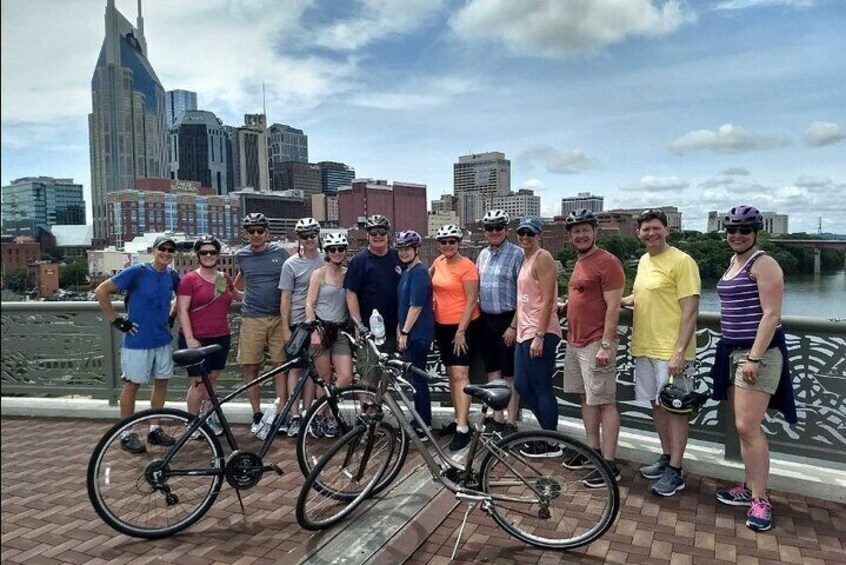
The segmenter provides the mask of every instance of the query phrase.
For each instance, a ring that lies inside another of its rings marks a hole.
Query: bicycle
[[[224,480],[235,489],[243,512],[245,508],[239,492],[257,485],[265,472],[283,473],[278,464],[265,464],[264,460],[308,377],[325,391],[319,405],[336,419],[340,433],[345,434],[354,428],[363,402],[368,405],[375,397],[375,391],[359,385],[338,388],[320,378],[312,360],[309,340],[311,332],[322,327],[319,322],[298,324],[286,349],[289,361],[268,371],[220,399],[205,372],[201,376],[212,409],[195,417],[184,410],[165,408],[141,411],[114,424],[99,441],[90,458],[87,473],[87,491],[96,513],[115,530],[134,537],[153,539],[170,536],[192,526],[208,511],[220,493]],[[301,375],[283,409],[277,412],[258,452],[241,450],[221,407],[232,399],[282,373],[298,367],[302,368]],[[120,442],[124,434],[134,432],[143,436],[156,425],[171,438],[168,445],[155,444],[148,438],[145,453],[132,454],[121,449]],[[201,364],[206,356],[219,350],[219,344],[177,351],[173,353],[174,364],[181,367]],[[296,451],[305,459],[299,463],[305,477],[311,471],[315,457],[311,452],[322,453],[326,448],[312,441],[305,427],[300,432],[302,446]],[[231,452],[226,457],[220,440],[207,424],[215,416]],[[403,446],[396,446],[396,453],[402,453]],[[404,438],[398,435],[394,439],[401,442]]]
[[[456,499],[468,501],[468,507],[457,536],[454,556],[469,514],[476,504],[501,527],[519,540],[545,549],[572,549],[595,541],[611,527],[620,509],[619,488],[610,467],[598,453],[581,442],[554,431],[524,431],[504,436],[500,433],[485,434],[481,423],[489,409],[500,410],[506,407],[511,395],[510,385],[503,380],[481,385],[467,385],[463,392],[482,402],[481,416],[474,423],[465,463],[456,462],[438,444],[398,383],[412,387],[404,377],[411,370],[433,383],[440,380],[400,359],[380,352],[368,330],[357,321],[360,338],[378,357],[381,374],[373,405],[363,407],[356,426],[332,445],[311,471],[299,494],[296,507],[297,522],[307,530],[322,530],[337,524],[355,510],[375,489],[389,468],[389,458],[381,457],[374,461],[370,454],[375,450],[389,450],[394,446],[392,424],[384,419],[383,404],[394,414],[402,413],[398,399],[428,437],[434,450],[430,452],[405,418],[399,419],[400,433],[409,437],[420,453],[433,479],[455,494]],[[578,454],[588,461],[588,468],[570,469],[561,463]],[[545,442],[548,448],[542,458],[530,447],[539,445],[533,442]],[[477,470],[472,465],[481,452],[484,457]],[[591,475],[591,489],[583,481]]]

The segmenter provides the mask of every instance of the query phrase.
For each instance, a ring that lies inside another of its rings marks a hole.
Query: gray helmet
[[[299,219],[297,222],[294,229],[295,233],[299,234],[304,233],[320,233],[320,224],[316,219],[309,217]]]
[[[386,216],[379,214],[374,214],[366,218],[365,226],[365,230],[368,230],[376,228],[383,228],[389,231],[391,227],[390,220]]]
[[[255,212],[246,215],[242,221],[242,228],[255,227],[259,226],[267,228],[269,226],[269,222],[266,216],[263,213]]]
[[[510,220],[508,213],[500,209],[494,209],[486,212],[482,220],[483,226],[507,226]]]
[[[438,240],[449,238],[456,238],[461,240],[463,236],[462,230],[456,225],[450,224],[441,227],[437,230],[435,238]]]
[[[595,227],[598,225],[598,220],[592,211],[586,208],[570,211],[565,220],[565,227],[568,231],[573,227],[580,224],[589,224]]]

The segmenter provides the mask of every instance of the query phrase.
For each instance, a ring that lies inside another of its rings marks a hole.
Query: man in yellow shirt
[[[661,209],[647,209],[638,218],[638,237],[648,251],[640,259],[632,294],[622,299],[622,305],[634,307],[633,331],[630,350],[635,360],[635,395],[637,401],[648,401],[652,404],[654,421],[662,447],[662,455],[658,460],[640,469],[641,475],[649,479],[659,479],[650,489],[654,494],[668,497],[685,488],[682,461],[688,437],[689,422],[686,415],[671,414],[660,407],[657,401],[660,392],[670,377],[686,379],[692,375],[695,352],[694,336],[701,286],[698,266],[691,257],[666,243],[669,232],[666,214]]]

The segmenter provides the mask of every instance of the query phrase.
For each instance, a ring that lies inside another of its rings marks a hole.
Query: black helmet
[[[376,228],[383,228],[389,231],[391,227],[390,220],[386,216],[379,214],[374,214],[366,218],[365,226],[365,230],[368,230]]]
[[[221,242],[214,236],[210,234],[206,234],[201,236],[194,242],[193,246],[193,250],[195,253],[199,251],[203,245],[213,245],[218,252],[222,251],[221,250]]]
[[[259,226],[267,228],[269,224],[267,217],[263,213],[255,212],[246,215],[242,221],[242,227],[246,229],[246,228],[250,227]]]
[[[697,392],[694,385],[690,387],[686,386],[684,382],[677,384],[673,382],[672,376],[669,382],[664,386],[659,394],[658,402],[660,406],[670,413],[681,415],[695,416],[707,401],[710,395],[708,391],[702,392]]]
[[[592,211],[583,207],[582,209],[574,210],[570,211],[565,220],[565,227],[568,231],[573,227],[577,225],[586,223],[596,227],[598,224],[598,220]]]

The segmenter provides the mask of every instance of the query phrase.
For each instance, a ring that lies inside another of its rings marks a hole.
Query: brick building
[[[426,185],[401,182],[397,181],[389,185],[386,180],[355,179],[350,187],[341,187],[338,191],[339,225],[346,228],[356,227],[365,217],[375,214],[381,214],[390,218],[394,230],[414,230],[422,234],[427,233],[427,214]]]

